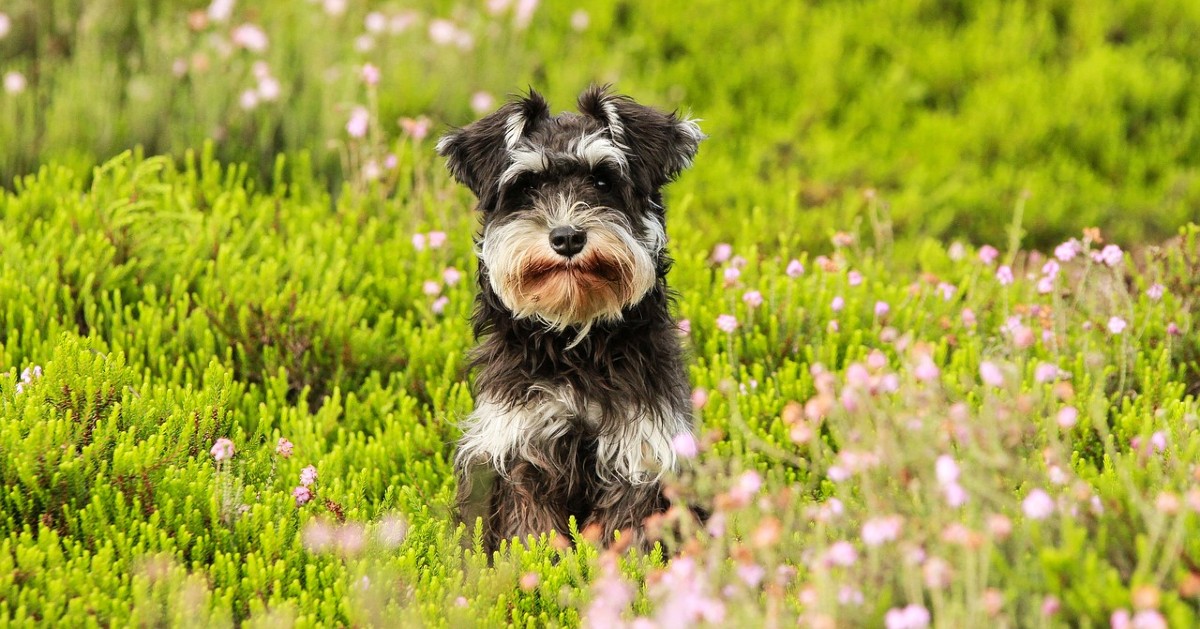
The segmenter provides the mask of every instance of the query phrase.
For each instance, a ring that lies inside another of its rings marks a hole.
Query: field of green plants
[[[213,0],[6,0],[0,17],[0,626],[296,626],[884,627],[1200,626],[1200,82],[1200,4],[1190,0],[891,0],[776,2]],[[432,148],[439,133],[477,118],[531,85],[564,111],[590,83],[607,83],[645,103],[692,113],[709,135],[692,168],[667,190],[672,274],[701,439],[686,472],[671,480],[672,509],[646,526],[662,542],[647,554],[576,531],[510,545],[487,558],[474,528],[455,523],[452,463],[458,423],[473,407],[467,359],[476,262],[471,194],[453,182]],[[704,524],[690,518],[692,504],[713,513]]]

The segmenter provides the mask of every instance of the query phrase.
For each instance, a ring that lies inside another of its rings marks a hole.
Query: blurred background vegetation
[[[873,209],[904,251],[927,237],[1001,243],[1019,205],[1026,246],[1047,247],[1088,225],[1127,243],[1160,241],[1200,213],[1200,4],[1191,0],[1125,0],[1078,3],[1070,0],[881,0],[853,2],[528,2],[360,2],[345,0],[7,0],[0,23],[0,186],[51,160],[89,167],[137,144],[148,153],[178,155],[211,139],[220,160],[249,163],[251,178],[270,185],[276,153],[305,153],[326,185],[386,183],[386,193],[404,197],[414,184],[392,173],[437,170],[432,141],[448,125],[462,125],[529,85],[547,94],[556,110],[573,108],[574,96],[590,82],[609,82],[644,102],[691,111],[711,136],[693,170],[672,191],[678,197],[695,197],[688,206],[707,238],[769,242],[825,248],[835,230],[866,230]],[[370,130],[356,138],[347,125],[366,112]],[[363,75],[367,64],[378,70],[378,85]]]

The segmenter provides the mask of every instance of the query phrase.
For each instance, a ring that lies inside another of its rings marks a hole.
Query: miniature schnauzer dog
[[[476,408],[464,423],[456,458],[459,515],[471,527],[482,516],[485,548],[491,553],[504,540],[555,530],[565,536],[571,516],[582,530],[594,525],[609,542],[618,529],[642,543],[642,521],[669,506],[659,481],[678,465],[672,439],[694,431],[677,326],[669,312],[665,218],[661,189],[690,164],[704,135],[695,121],[649,108],[601,87],[591,87],[578,98],[579,113],[550,114],[548,103],[534,91],[468,126],[450,131],[436,145],[454,178],[475,193],[483,229],[477,240],[479,294],[472,322],[479,344],[474,353]]]

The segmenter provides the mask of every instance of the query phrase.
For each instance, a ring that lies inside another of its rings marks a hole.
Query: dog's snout
[[[587,239],[587,232],[570,226],[560,226],[552,229],[549,233],[549,241],[552,249],[557,253],[569,258],[579,253],[585,246]]]

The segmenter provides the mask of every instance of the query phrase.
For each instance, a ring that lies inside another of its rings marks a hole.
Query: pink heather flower
[[[482,115],[491,111],[495,104],[495,99],[490,93],[483,91],[477,91],[471,96],[470,105],[472,111],[478,115]]]
[[[1049,595],[1044,598],[1041,607],[1041,614],[1044,616],[1052,616],[1058,613],[1061,608],[1061,603],[1059,599],[1053,595]]]
[[[430,296],[438,295],[441,291],[441,285],[437,282],[433,280],[426,280],[422,286],[422,290],[425,295]]]
[[[863,275],[859,272],[855,270],[850,270],[847,275],[848,284],[851,286],[856,286],[860,285],[863,281]]]
[[[936,475],[939,485],[946,486],[956,484],[960,476],[960,469],[954,458],[948,455],[940,455],[936,460],[935,467]]]
[[[17,71],[9,71],[3,75],[3,83],[5,91],[9,94],[18,94],[23,92],[27,86],[27,81],[24,75]]]
[[[827,327],[828,332],[832,333],[836,333],[840,330],[840,326],[838,320],[832,320],[828,322]]]
[[[260,99],[258,93],[254,90],[247,89],[241,92],[239,96],[239,106],[246,111],[251,111],[257,108]]]
[[[214,22],[225,22],[231,17],[235,2],[235,0],[213,0],[207,10],[207,14],[210,20]]]
[[[838,603],[845,606],[859,606],[863,604],[865,600],[864,596],[861,590],[848,585],[840,587],[838,594]]]
[[[1120,264],[1123,260],[1124,254],[1120,247],[1116,245],[1111,244],[1104,247],[1101,251],[1094,255],[1094,259],[1098,262],[1102,262],[1110,267],[1114,267]]]
[[[1054,278],[1050,276],[1044,276],[1038,280],[1036,287],[1039,294],[1048,294],[1054,292]]]
[[[372,51],[376,45],[375,39],[370,34],[364,34],[354,38],[354,47],[357,52],[364,53]]]
[[[900,515],[891,515],[868,520],[862,525],[861,534],[863,543],[868,546],[878,546],[886,542],[893,541],[898,538],[904,521]]]
[[[953,508],[958,508],[967,502],[968,496],[964,488],[956,482],[943,486],[943,494],[948,505]]]
[[[729,267],[724,270],[723,274],[725,286],[733,286],[738,283],[741,273],[739,269],[735,267]]]
[[[1175,322],[1170,322],[1167,326],[1167,333],[1172,336],[1177,336],[1181,334],[1180,329]]]
[[[718,317],[716,322],[718,329],[727,333],[733,333],[739,325],[737,319],[733,315],[723,314]]]
[[[393,170],[397,168],[398,164],[398,157],[394,154],[390,153],[385,156],[384,167],[389,170]]]
[[[519,583],[522,590],[531,591],[535,589],[540,582],[540,575],[535,572],[526,572],[520,578]]]
[[[311,465],[303,468],[300,474],[300,484],[305,487],[308,487],[314,484],[317,480],[318,475],[315,466]]]
[[[860,389],[867,389],[870,384],[870,375],[868,369],[861,363],[855,362],[846,367],[846,382],[849,387]]]
[[[707,405],[708,399],[708,393],[706,389],[698,387],[694,389],[691,395],[691,402],[694,409],[700,409]]]
[[[1132,629],[1167,629],[1169,625],[1165,619],[1159,611],[1151,609],[1137,611],[1133,616],[1131,626]]]
[[[977,318],[972,308],[964,308],[961,312],[961,319],[964,326],[973,327],[977,324]]]
[[[999,254],[998,250],[990,245],[985,245],[979,249],[978,254],[979,260],[985,264],[991,264],[995,261]]]
[[[294,446],[288,439],[281,437],[277,443],[276,450],[275,450],[278,455],[286,459],[292,457]]]
[[[738,577],[748,586],[755,589],[762,581],[766,574],[766,570],[761,566],[756,563],[741,563],[736,569]]]
[[[1078,410],[1072,406],[1065,406],[1059,410],[1056,417],[1056,421],[1059,426],[1064,429],[1068,429],[1072,428],[1077,424],[1078,416]]]
[[[1047,518],[1053,513],[1055,506],[1053,499],[1043,490],[1039,488],[1031,491],[1022,502],[1022,507],[1023,511],[1028,518],[1035,520],[1042,520]]]
[[[423,251],[426,247],[426,235],[419,233],[413,235],[411,241],[414,248],[418,251]]]
[[[414,119],[406,117],[399,120],[399,123],[404,133],[411,137],[418,142],[426,138],[432,126],[432,121],[426,116],[422,115]]]
[[[1080,251],[1080,245],[1078,241],[1074,239],[1072,239],[1057,246],[1054,253],[1055,257],[1062,262],[1068,261],[1074,258]]]
[[[219,461],[231,459],[234,453],[234,446],[232,441],[227,438],[218,438],[211,449],[210,453],[216,461]]]
[[[1131,615],[1129,611],[1125,609],[1118,609],[1111,614],[1110,619],[1110,629],[1132,629]]]
[[[929,356],[922,356],[914,370],[914,376],[921,381],[928,382],[936,380],[940,375],[940,370]]]
[[[448,45],[454,43],[458,36],[458,28],[454,23],[445,19],[439,18],[430,21],[428,27],[428,36],[433,43],[439,45]]]
[[[237,27],[232,31],[231,38],[233,43],[238,46],[255,53],[260,53],[265,51],[268,46],[268,39],[266,34],[261,28],[256,25],[247,23]]]
[[[737,480],[736,489],[745,494],[750,495],[754,495],[761,489],[762,483],[762,478],[756,471],[750,470],[742,473]]]
[[[1147,289],[1146,294],[1151,300],[1156,301],[1161,300],[1165,290],[1162,284],[1157,283],[1152,285]]]
[[[1057,380],[1060,375],[1060,371],[1058,367],[1049,363],[1043,362],[1038,364],[1035,370],[1035,381],[1041,383],[1051,382]]]
[[[292,491],[292,495],[295,500],[297,508],[298,507],[302,506],[310,501],[313,496],[309,487],[301,485],[296,487]]]
[[[361,76],[365,84],[369,86],[377,86],[381,78],[381,72],[379,68],[373,64],[369,63],[363,65],[361,72]]]
[[[1060,266],[1056,260],[1050,259],[1042,266],[1042,272],[1045,276],[1053,278],[1057,276],[1060,270]]]
[[[587,29],[590,23],[590,17],[586,10],[578,9],[571,15],[570,22],[572,29],[577,32],[581,32]]]
[[[989,361],[985,361],[980,364],[979,371],[981,380],[986,384],[995,387],[1002,387],[1004,383],[1004,378],[1000,369],[993,363]]]
[[[858,556],[857,552],[853,545],[846,541],[837,541],[828,550],[825,557],[827,562],[831,565],[847,567],[856,563]]]
[[[948,257],[953,261],[960,261],[965,257],[966,253],[965,245],[961,241],[956,241],[951,244],[947,250]]]
[[[277,79],[267,76],[260,79],[257,88],[257,93],[261,100],[268,102],[274,102],[280,97],[281,91],[281,86]]]
[[[729,260],[729,264],[734,268],[741,269],[747,266],[748,260],[744,257],[740,255],[735,255]]]
[[[695,458],[698,453],[698,445],[694,436],[687,432],[676,434],[672,439],[672,448],[678,456],[688,459]]]
[[[731,245],[727,243],[718,243],[713,250],[710,259],[714,262],[719,264],[728,261],[732,255],[733,250]]]
[[[845,304],[844,299],[840,296],[835,296],[832,301],[830,307],[833,312],[839,312],[843,309]]]
[[[1154,452],[1161,452],[1165,450],[1167,445],[1167,437],[1165,431],[1156,431],[1151,435],[1150,444]]]
[[[805,269],[802,263],[798,260],[792,259],[788,264],[785,271],[788,277],[792,278],[796,278],[804,274]]]
[[[454,286],[461,281],[463,274],[454,267],[448,267],[442,271],[442,280],[449,286]]]
[[[996,278],[999,283],[1004,286],[1011,285],[1014,281],[1014,276],[1010,267],[1006,265],[1002,265],[996,272]]]
[[[884,369],[887,365],[888,360],[886,355],[881,351],[876,349],[871,351],[866,360],[867,367],[874,371],[878,371]]]
[[[679,332],[682,336],[690,336],[691,332],[691,325],[689,319],[682,319],[677,322],[677,328]]]
[[[997,514],[990,514],[987,519],[987,529],[992,536],[998,539],[1005,539],[1012,533],[1012,523],[1010,519],[1003,515]]]
[[[936,289],[941,294],[944,301],[950,301],[953,297],[957,289],[954,285],[944,282],[939,282]]]
[[[514,24],[518,30],[523,30],[528,27],[532,19],[533,14],[536,9],[539,0],[516,0],[516,6],[514,10]]]
[[[890,311],[890,307],[888,303],[883,301],[876,301],[874,308],[874,313],[876,318],[882,318],[888,315]]]
[[[443,314],[449,303],[449,298],[443,295],[435,299],[431,306],[431,310],[434,314],[439,315]]]
[[[749,307],[754,308],[762,305],[763,299],[761,292],[754,290],[746,292],[743,296],[743,300]]]
[[[1109,319],[1107,324],[1107,328],[1109,332],[1115,335],[1120,334],[1127,328],[1127,323],[1124,319],[1114,316]]]
[[[885,623],[886,629],[921,629],[928,626],[930,621],[930,614],[925,607],[913,603],[903,608],[890,608],[885,615]]]
[[[428,233],[428,244],[431,249],[441,249],[446,243],[448,238],[446,233],[442,231],[432,231]]]
[[[854,235],[844,232],[839,231],[832,236],[831,241],[835,248],[844,248],[853,245],[855,241]]]
[[[366,135],[370,118],[369,112],[365,107],[357,106],[352,111],[349,119],[345,127],[348,134],[354,138],[361,138]]]
[[[347,0],[324,0],[323,7],[327,15],[334,17],[338,17],[345,13],[347,5]]]
[[[364,19],[364,29],[369,33],[378,35],[384,32],[387,27],[387,17],[382,13],[378,11],[372,11],[367,14]]]

